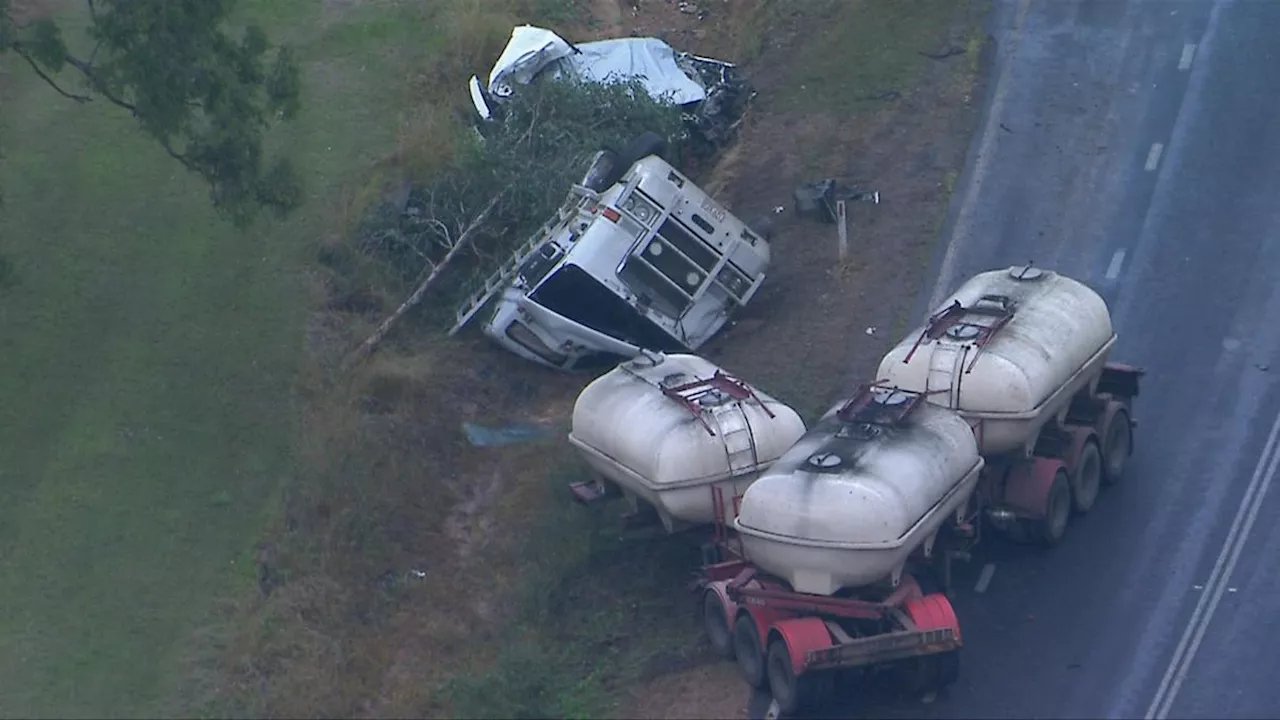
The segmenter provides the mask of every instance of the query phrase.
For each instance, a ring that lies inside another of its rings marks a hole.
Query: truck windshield
[[[543,282],[531,295],[531,299],[549,310],[597,331],[643,348],[665,352],[687,352],[688,349],[579,267],[573,264],[565,264]]]

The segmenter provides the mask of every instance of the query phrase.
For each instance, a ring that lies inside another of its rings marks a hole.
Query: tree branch
[[[456,254],[469,243],[473,235],[480,229],[504,193],[499,192],[470,223],[440,262],[430,269],[429,273],[410,296],[389,316],[376,329],[343,363],[344,370],[351,370],[358,363],[372,353],[397,321],[405,314],[420,303],[427,290],[431,287]]]
[[[112,103],[126,110],[136,116],[136,106],[126,101],[112,93],[96,74],[91,64],[68,54],[65,59],[68,64],[80,71],[96,92]]]
[[[92,98],[88,96],[72,93],[63,89],[51,76],[46,73],[20,43],[15,42],[11,44],[11,48],[30,65],[37,75],[56,91],[63,96],[79,103],[89,102]]]

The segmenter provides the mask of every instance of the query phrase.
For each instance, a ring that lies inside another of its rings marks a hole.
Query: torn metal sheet
[[[487,91],[496,98],[507,98],[513,93],[516,85],[527,85],[546,69],[556,76],[569,76],[596,82],[633,79],[639,79],[652,97],[682,105],[701,101],[707,96],[704,87],[684,72],[676,61],[676,53],[668,44],[656,38],[622,38],[572,45],[550,30],[525,25],[514,28],[510,40],[491,71]]]
[[[513,84],[527,84],[549,64],[574,53],[574,48],[552,31],[525,25],[513,29],[511,38],[489,74],[488,91],[498,97],[508,97],[513,91]]]
[[[577,46],[579,52],[561,58],[552,64],[551,70],[558,76],[567,75],[588,81],[605,82],[621,79],[639,79],[651,97],[678,105],[686,105],[704,100],[707,96],[704,87],[684,72],[676,62],[676,53],[667,43],[655,38],[623,38],[585,43]]]

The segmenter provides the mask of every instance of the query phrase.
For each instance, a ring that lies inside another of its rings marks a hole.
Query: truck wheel
[[[774,638],[769,644],[767,659],[767,674],[771,693],[778,706],[781,715],[790,716],[821,703],[823,694],[822,690],[830,684],[824,676],[812,674],[795,675],[791,657],[785,641],[780,638]]]
[[[1071,479],[1073,501],[1076,511],[1083,514],[1088,512],[1094,504],[1098,495],[1103,474],[1102,455],[1095,440],[1090,439],[1085,442],[1077,458]]]
[[[1059,468],[1056,472],[1046,500],[1045,517],[1032,521],[1036,539],[1043,545],[1053,546],[1059,543],[1064,536],[1071,517],[1072,503],[1070,484],[1070,479],[1065,469]]]
[[[1105,471],[1103,479],[1108,485],[1116,484],[1122,477],[1129,457],[1132,451],[1132,427],[1128,412],[1123,408],[1118,408],[1113,414],[1107,426],[1103,452]]]
[[[733,639],[733,647],[739,667],[746,681],[751,687],[759,689],[765,686],[767,678],[765,670],[765,663],[758,634],[754,622],[748,613],[743,612],[737,619],[734,626]]]
[[[618,154],[609,149],[603,149],[595,157],[592,164],[584,175],[580,184],[584,187],[596,192],[602,192],[620,179],[626,168],[618,169]]]
[[[711,645],[716,655],[724,659],[730,660],[734,658],[735,635],[730,629],[724,605],[717,593],[708,589],[703,595],[702,604],[702,612],[704,628]]]
[[[651,131],[647,131],[634,138],[619,154],[620,166],[624,173],[632,164],[650,156],[657,156],[661,158],[665,152],[667,144],[664,138]]]
[[[947,652],[929,655],[919,656],[904,661],[897,667],[899,688],[907,696],[918,696],[929,692],[938,691],[956,682],[959,674],[959,654],[957,649]]]
[[[938,672],[937,684],[939,689],[947,687],[955,683],[959,679],[960,659],[958,649],[943,653],[938,656],[939,671]]]

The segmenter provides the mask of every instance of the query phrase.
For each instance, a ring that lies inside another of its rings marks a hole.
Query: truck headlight
[[[637,193],[633,192],[621,206],[625,211],[641,223],[647,225],[658,215],[657,209],[651,204],[639,197]]]
[[[724,267],[717,276],[720,283],[725,286],[728,291],[736,297],[741,298],[750,289],[751,283],[746,277],[729,267]]]

